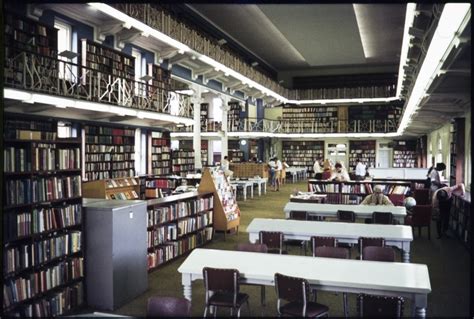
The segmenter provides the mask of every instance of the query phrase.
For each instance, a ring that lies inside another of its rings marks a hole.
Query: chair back
[[[321,247],[316,247],[314,254],[315,257],[340,258],[338,259],[349,259],[349,251],[347,248],[343,247],[319,246]]]
[[[215,292],[217,291],[226,293],[230,293],[234,295],[233,302],[234,306],[236,305],[237,295],[239,292],[239,279],[240,275],[238,269],[223,269],[207,267],[203,267],[203,275],[205,291],[206,304],[211,296],[211,292]]]
[[[366,247],[373,246],[382,247],[385,245],[385,241],[384,238],[372,237],[360,237],[358,240],[359,249],[360,259],[362,259],[362,257],[363,249]]]
[[[412,209],[411,221],[411,225],[414,226],[426,226],[430,225],[431,221],[432,209],[431,205],[415,205]]]
[[[389,262],[394,262],[395,260],[395,253],[392,247],[385,247],[369,246],[364,248],[363,247],[362,256],[362,260],[380,261]]]
[[[281,232],[259,231],[259,240],[260,244],[264,244],[266,245],[268,249],[278,249],[282,254],[283,240],[283,233]]]
[[[238,243],[236,250],[238,251],[255,252],[266,253],[268,252],[268,248],[265,244],[261,244],[255,243],[257,244],[247,243],[240,243],[239,245]]]
[[[336,247],[336,239],[333,237],[326,237],[316,236],[312,236],[311,239],[312,250],[313,252],[313,258],[315,255],[315,251],[317,247],[328,246],[332,247]]]
[[[404,206],[404,202],[405,196],[404,194],[389,194],[388,197],[392,203],[396,206]]]
[[[429,195],[430,189],[428,188],[424,188],[420,189],[415,189],[413,195],[414,198],[418,206],[419,205],[430,205]]]
[[[302,302],[306,304],[309,298],[309,283],[303,278],[287,276],[276,272],[275,277],[275,286],[278,300],[280,299],[292,302],[293,301],[297,301]]]
[[[357,298],[357,310],[359,317],[380,317],[401,318],[403,315],[403,311],[404,299],[401,297],[395,297],[379,296],[360,294]]]
[[[165,297],[157,297],[150,297],[147,302],[147,308],[146,317],[191,317],[191,302],[185,298]]]
[[[375,224],[393,224],[393,214],[389,212],[373,212],[372,217],[372,223]]]
[[[290,219],[297,220],[307,220],[308,215],[306,211],[290,211]]]
[[[339,210],[337,212],[337,220],[341,222],[355,222],[355,214],[353,211]]]

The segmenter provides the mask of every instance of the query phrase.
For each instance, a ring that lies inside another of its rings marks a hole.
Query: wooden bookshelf
[[[383,192],[385,195],[396,194],[401,194],[406,195],[411,191],[412,181],[373,181],[369,180],[365,181],[351,181],[341,182],[310,179],[308,182],[308,191],[318,194],[326,194],[327,197],[325,202],[329,204],[359,204],[368,194],[372,194],[375,186],[378,185],[382,186]]]
[[[471,223],[471,210],[470,212],[471,204],[471,193],[468,191],[464,197],[454,195],[452,204],[449,224],[450,228],[456,237],[470,250],[471,244],[472,232]]]
[[[201,158],[202,166],[203,168],[209,166],[208,159],[208,147],[209,141],[205,140],[201,140]]]
[[[313,166],[316,159],[320,161],[324,160],[324,141],[282,141],[282,150],[283,158],[290,166],[294,166],[307,167],[309,171],[313,172]]]
[[[189,252],[194,248],[202,246],[212,240],[213,236],[213,224],[214,206],[215,198],[212,192],[203,192],[191,192],[178,195],[173,195],[165,198],[152,200],[147,200],[148,229],[147,227],[148,241],[148,270],[152,271],[169,261]]]
[[[171,147],[170,132],[149,132],[149,163],[150,163],[148,171],[151,175],[171,175]]]
[[[417,168],[417,161],[416,140],[410,140],[406,141],[402,140],[397,140],[399,141],[394,141],[393,154],[393,167],[398,168]]]
[[[465,118],[456,118],[452,124],[450,151],[450,177],[449,181],[451,186],[458,184],[463,182],[464,178],[464,163],[465,151],[464,147],[465,131]]]
[[[213,205],[214,209],[214,217],[213,222],[215,230],[224,232],[224,240],[228,230],[235,229],[237,234],[240,223],[240,210],[238,206],[236,198],[231,186],[222,171],[215,171],[211,172],[210,168],[206,168],[203,173],[200,184],[198,188],[198,192],[212,192],[214,201]]]
[[[194,163],[194,151],[190,149],[180,149],[178,150],[173,150],[171,154],[172,160],[172,168],[173,174],[184,177],[186,176],[186,174],[194,172],[195,168]]]
[[[371,167],[375,167],[376,155],[376,140],[367,140],[363,141],[359,140],[354,141],[349,141],[349,171],[354,171],[357,163],[357,159],[360,158],[361,162],[366,165],[369,169]]]
[[[16,120],[8,118],[5,122],[4,132],[4,158],[8,159],[4,166],[4,183],[5,191],[2,195],[4,231],[3,235],[4,285],[3,314],[8,317],[48,317],[61,315],[83,304],[84,296],[84,272],[82,198],[80,156],[81,141],[77,139],[58,139],[57,134],[57,122],[50,119],[40,121]],[[57,247],[52,250],[46,247]]]
[[[309,133],[320,132],[322,133],[337,132],[338,122],[338,107],[315,107],[313,106],[303,107],[292,105],[286,105],[283,107],[282,118],[284,125],[284,129],[290,133]]]
[[[377,105],[354,105],[349,107],[348,116],[349,121],[357,123],[354,126],[352,131],[357,132],[391,132],[396,131],[399,122],[401,118],[403,108],[403,104],[398,103],[394,103]],[[393,125],[388,127],[385,126],[385,120],[391,120]],[[373,128],[369,126],[373,124]],[[369,122],[372,121],[372,124]]]
[[[245,162],[247,163],[230,163],[230,170],[234,172],[233,177],[236,178],[252,178],[256,176],[260,176],[262,178],[269,178],[268,169],[268,165],[265,163],[257,164],[259,163],[251,163]]]
[[[166,90],[170,90],[171,86],[171,75],[170,71],[163,68],[158,65],[150,63],[148,65],[148,73],[152,78],[149,83],[150,84],[155,87],[158,88]]]
[[[135,163],[135,129],[119,127],[88,125],[84,127],[85,133],[85,166],[85,177],[87,181],[127,177],[131,177],[135,175],[135,171],[134,167]]]
[[[115,199],[120,200],[131,200],[140,199],[140,186],[136,178],[131,177],[129,178],[124,178],[106,179],[94,181],[87,182],[83,183],[83,191],[84,197],[91,198]]]
[[[228,105],[229,106],[229,110],[227,114],[228,125],[229,131],[238,131],[240,126],[240,121],[241,123],[240,117],[241,107],[239,102],[229,102]]]

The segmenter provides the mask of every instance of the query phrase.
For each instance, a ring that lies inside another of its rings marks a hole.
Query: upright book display
[[[222,171],[212,171],[207,167],[202,175],[202,177],[198,189],[199,192],[212,192],[214,195],[214,218],[213,222],[215,230],[224,232],[224,240],[228,230],[235,229],[237,234],[240,223],[240,212],[235,195],[230,184]]]
[[[4,274],[3,299],[3,314],[7,316],[32,317],[48,317],[64,314],[83,303],[84,259],[82,247],[83,223],[82,207],[80,139],[58,139],[57,134],[57,123],[53,121],[15,120],[6,119],[5,124],[4,174],[3,213],[4,227],[3,240]]]
[[[106,179],[88,182],[83,184],[83,191],[84,197],[89,198],[100,198],[104,199],[125,200],[132,200],[139,199],[140,195],[140,186],[137,178],[129,177],[131,178],[126,178]]]

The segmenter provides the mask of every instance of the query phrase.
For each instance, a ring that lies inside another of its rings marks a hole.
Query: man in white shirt
[[[275,168],[276,174],[276,178],[275,182],[276,186],[276,191],[279,191],[279,186],[280,188],[282,176],[281,175],[283,168],[282,162],[277,158],[275,158],[276,160],[276,170]]]
[[[329,180],[340,181],[350,181],[350,178],[347,172],[340,162],[339,164],[339,162],[335,164],[335,170],[332,174]]]
[[[356,180],[364,180],[366,172],[366,165],[361,162],[360,158],[358,158],[356,164],[357,162],[355,169],[355,176]]]

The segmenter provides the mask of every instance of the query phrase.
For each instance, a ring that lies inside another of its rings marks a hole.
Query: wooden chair
[[[256,252],[263,253],[267,253],[268,249],[266,245],[264,244],[263,244],[262,244],[240,243],[242,244],[238,244],[237,249],[239,251]],[[256,286],[260,286],[261,288],[261,303],[262,307],[266,307],[265,300],[265,286],[263,285],[254,284],[250,283],[245,283],[245,285]],[[263,310],[262,308],[262,312],[263,314]]]
[[[421,188],[423,189],[415,189],[413,193],[413,196],[418,206],[419,205],[430,205],[430,189],[426,188]]]
[[[275,286],[277,297],[277,309],[279,316],[284,315],[298,317],[313,317],[328,316],[329,307],[315,302],[310,302],[310,286],[307,280],[302,278],[288,276],[277,273],[275,275]],[[282,300],[288,301],[288,303],[281,305]]]
[[[355,222],[355,213],[352,211],[338,210],[337,213],[337,221],[342,222]]]
[[[259,236],[259,243],[261,244],[265,244],[268,248],[268,253],[287,254],[287,252],[283,250],[283,234],[284,233],[280,232],[260,231]]]
[[[401,318],[403,315],[404,298],[400,297],[396,297],[378,296],[372,295],[360,294],[357,298],[357,311],[359,317],[368,317],[379,318],[383,317],[390,318]]]
[[[418,236],[421,237],[421,227],[428,227],[428,239],[430,239],[430,230],[432,213],[432,209],[431,205],[415,205],[411,211],[412,213],[405,218],[405,225],[411,225],[413,230],[415,226],[418,227]]]
[[[150,297],[147,302],[146,317],[191,317],[191,302],[185,298],[165,297],[157,296],[155,297]]]
[[[404,206],[404,202],[405,196],[404,194],[389,194],[388,197],[392,203],[396,206]]]
[[[385,240],[384,238],[372,237],[361,237],[358,239],[359,253],[359,257],[358,259],[362,260],[363,249],[370,246],[383,247],[385,246]]]
[[[336,239],[333,237],[328,237],[312,236],[311,239],[311,246],[313,254],[313,257],[315,257],[315,251],[317,247],[321,247],[325,246],[336,247]]]
[[[304,255],[306,255],[306,251],[307,243],[305,240],[285,240],[284,242],[286,249],[287,250],[288,250],[288,246],[296,246],[300,247],[300,252],[304,251]],[[288,219],[297,220],[308,220],[308,216],[307,212],[303,211],[290,211],[290,218]]]
[[[373,212],[372,215],[372,223],[375,224],[393,224],[394,221],[393,214],[389,212]]]
[[[231,308],[231,316],[233,315],[233,311],[237,310],[237,316],[240,317],[240,310],[243,304],[246,303],[250,314],[250,310],[248,301],[249,297],[247,294],[238,292],[240,288],[239,283],[240,276],[238,270],[234,269],[223,269],[204,267],[203,270],[203,275],[205,291],[205,306],[204,317],[206,317],[208,309],[213,307],[216,314],[217,307]]]
[[[380,261],[389,262],[394,262],[395,260],[395,253],[392,247],[385,247],[369,246],[364,248],[363,247],[362,256],[362,260]]]

